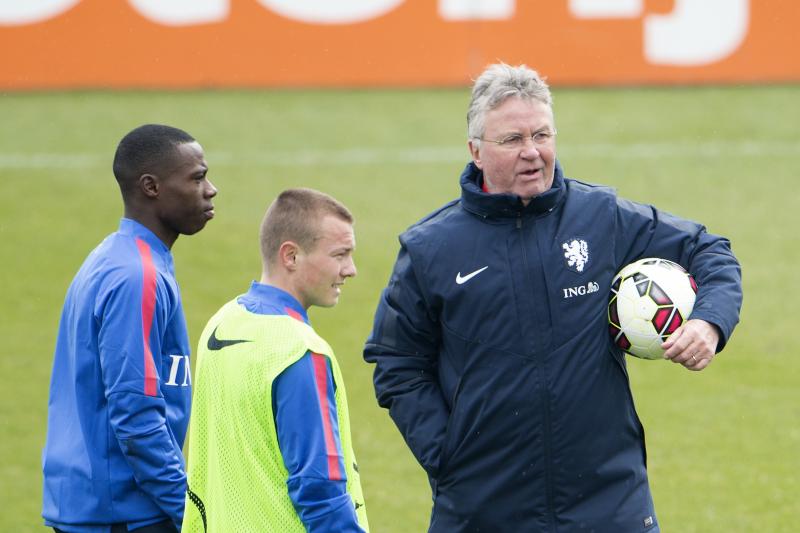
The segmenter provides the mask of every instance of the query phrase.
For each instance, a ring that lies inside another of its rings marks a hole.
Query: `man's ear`
[[[473,161],[478,168],[482,170],[482,164],[480,156],[480,141],[473,141],[471,138],[468,142],[468,148]]]
[[[281,266],[288,271],[294,271],[297,269],[298,257],[300,254],[300,248],[294,241],[286,241],[281,244],[278,253],[278,259]]]
[[[150,198],[156,198],[159,193],[159,182],[158,177],[152,174],[144,174],[139,177],[138,183],[140,188],[144,195]]]

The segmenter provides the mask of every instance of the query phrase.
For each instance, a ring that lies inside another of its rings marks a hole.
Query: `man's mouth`
[[[526,169],[526,170],[519,172],[519,174],[528,177],[535,177],[540,173],[541,169]]]

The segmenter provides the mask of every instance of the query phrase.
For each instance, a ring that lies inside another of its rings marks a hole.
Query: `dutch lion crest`
[[[589,260],[588,245],[585,240],[574,238],[562,244],[564,255],[567,261],[567,265],[569,268],[578,272],[583,272],[584,269]]]

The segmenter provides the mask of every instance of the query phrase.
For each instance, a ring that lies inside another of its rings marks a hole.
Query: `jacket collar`
[[[275,311],[279,314],[285,314],[305,323],[309,324],[309,318],[307,312],[296,298],[284,290],[272,285],[263,284],[257,281],[252,281],[251,285],[247,293],[241,296],[238,300],[240,304],[244,304],[247,309],[263,314],[271,314]]]
[[[144,240],[150,247],[161,255],[171,257],[170,248],[148,228],[139,222],[128,218],[123,217],[120,222],[118,233],[128,235]]]
[[[528,205],[524,206],[519,196],[505,193],[491,194],[483,191],[483,172],[475,166],[474,162],[470,162],[461,174],[460,181],[462,191],[461,202],[465,209],[482,217],[502,218],[536,216],[546,213],[553,209],[564,197],[565,189],[563,172],[560,163],[556,161],[553,184],[551,188],[543,193],[531,199]]]

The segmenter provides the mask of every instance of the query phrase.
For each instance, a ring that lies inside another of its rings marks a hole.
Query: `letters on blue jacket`
[[[125,523],[132,529],[169,519],[180,525],[183,514],[186,480],[182,447],[187,432],[191,395],[190,351],[179,288],[175,279],[172,255],[166,245],[146,227],[133,220],[123,218],[118,231],[107,237],[86,259],[67,292],[60,323],[51,379],[47,439],[42,456],[44,479],[42,512],[46,525],[69,531],[99,531],[104,524]]]

